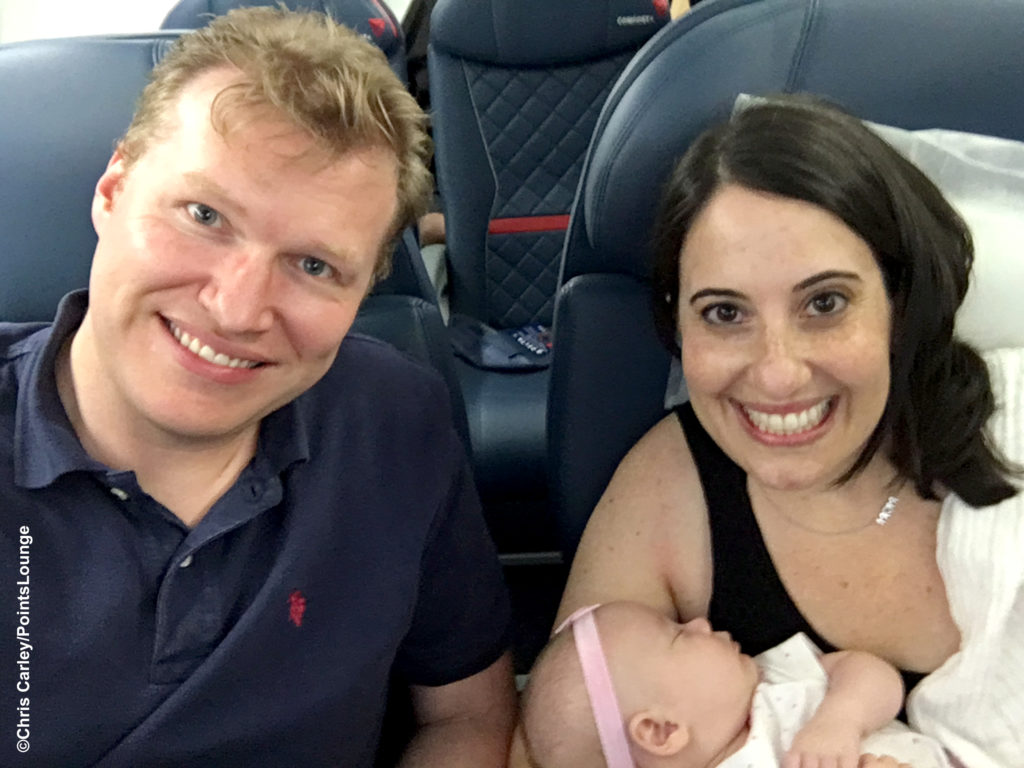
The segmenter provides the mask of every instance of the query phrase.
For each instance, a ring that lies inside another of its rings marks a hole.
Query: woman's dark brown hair
[[[679,263],[682,245],[694,220],[717,190],[727,183],[808,202],[835,214],[870,246],[881,271],[893,311],[890,347],[891,385],[883,416],[855,463],[837,482],[842,484],[862,470],[883,445],[900,475],[911,480],[922,498],[935,498],[937,489],[948,488],[974,507],[994,504],[1017,493],[1007,478],[1017,472],[991,445],[983,427],[995,408],[986,365],[974,349],[954,337],[954,316],[966,293],[973,256],[973,243],[966,224],[925,175],[857,119],[818,100],[803,96],[779,96],[740,111],[728,122],[708,130],[693,143],[669,178],[655,230],[653,287],[656,326],[663,342],[678,354],[676,335],[679,294]]]

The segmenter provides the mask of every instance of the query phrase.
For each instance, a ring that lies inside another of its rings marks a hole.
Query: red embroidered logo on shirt
[[[386,32],[386,23],[385,19],[375,18],[368,19],[371,30],[375,37],[380,37]]]
[[[668,0],[653,0],[653,4],[655,11],[657,15],[662,17],[668,15],[669,8],[668,7]]]
[[[306,600],[301,591],[295,590],[290,595],[288,599],[289,609],[289,620],[297,627],[301,627],[306,607]]]

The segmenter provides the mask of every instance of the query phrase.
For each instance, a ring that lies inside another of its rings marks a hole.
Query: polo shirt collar
[[[56,359],[64,343],[80,326],[88,306],[88,291],[80,290],[69,293],[61,300],[53,323],[50,327],[28,337],[21,342],[31,357],[30,363],[20,369],[14,441],[15,484],[29,489],[46,487],[62,475],[74,471],[111,472],[110,468],[89,456],[81,444],[71,424],[58,393],[55,368]],[[250,466],[255,473],[265,478],[275,477],[293,464],[309,460],[308,412],[303,406],[304,395],[289,403],[264,418],[260,430],[257,452]]]
[[[308,423],[311,415],[304,406],[307,399],[306,395],[301,395],[298,399],[291,401],[264,418],[261,425],[257,451],[252,464],[257,473],[268,477],[279,475],[293,464],[308,461],[310,457]]]
[[[21,342],[30,358],[29,364],[19,369],[19,375],[14,441],[14,479],[18,486],[32,489],[48,486],[63,474],[77,470],[100,471],[107,468],[89,456],[82,446],[69,420],[58,393],[55,369],[56,359],[64,343],[78,329],[88,306],[87,290],[79,290],[68,294],[61,300],[53,323],[50,327],[28,337]]]

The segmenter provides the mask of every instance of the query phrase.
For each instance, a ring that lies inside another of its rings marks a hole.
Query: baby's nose
[[[699,634],[711,634],[712,630],[709,621],[703,617],[698,617],[686,622],[682,627],[688,632]]]

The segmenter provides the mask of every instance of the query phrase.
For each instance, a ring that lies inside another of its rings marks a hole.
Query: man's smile
[[[236,357],[231,357],[214,349],[207,344],[202,343],[199,339],[182,330],[171,321],[167,321],[170,330],[181,346],[204,360],[213,364],[231,368],[254,368],[263,364],[259,362]]]

